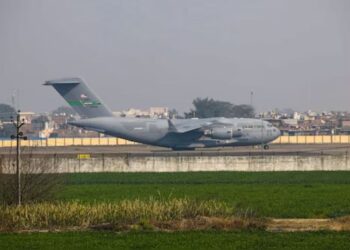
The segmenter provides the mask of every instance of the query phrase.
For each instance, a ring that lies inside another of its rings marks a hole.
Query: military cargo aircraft
[[[82,79],[78,78],[65,78],[61,79],[46,81],[44,85],[48,85],[54,87],[57,91],[79,115],[82,118],[69,124],[85,129],[145,144],[171,148],[174,150],[192,150],[196,148],[217,147],[230,147],[239,146],[262,145],[264,149],[269,149],[268,143],[280,136],[280,131],[269,123],[265,121],[257,119],[216,117],[201,119],[168,119],[136,118],[118,117],[114,116],[110,109],[91,91]]]

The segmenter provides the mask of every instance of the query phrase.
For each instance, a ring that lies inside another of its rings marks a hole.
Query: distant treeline
[[[252,106],[244,104],[236,105],[226,101],[222,101],[211,99],[213,98],[206,98],[197,98],[193,100],[194,109],[191,109],[190,112],[184,114],[186,119],[187,118],[195,117],[199,118],[222,117],[231,118],[235,117],[250,118],[255,116],[254,108]]]

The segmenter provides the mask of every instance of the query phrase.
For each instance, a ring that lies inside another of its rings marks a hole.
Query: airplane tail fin
[[[109,108],[104,105],[100,100],[87,86],[82,79],[78,78],[64,78],[61,79],[46,81],[44,85],[49,86],[53,86],[56,90],[68,103],[79,115],[82,118],[109,117],[107,116],[113,116],[113,115]]]

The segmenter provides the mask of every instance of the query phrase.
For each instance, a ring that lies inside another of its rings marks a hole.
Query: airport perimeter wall
[[[350,171],[349,151],[345,151],[329,155],[321,153],[313,154],[303,154],[299,153],[278,155],[279,154],[271,154],[267,155],[263,154],[229,155],[222,154],[220,155],[205,155],[201,154],[189,155],[176,154],[168,155],[155,155],[149,154],[145,155],[133,154],[129,154],[107,155],[103,154],[93,155],[68,155],[64,156],[46,155],[44,156],[50,166],[55,166],[54,169],[61,173],[98,172],[178,172],[201,171],[246,171],[250,172],[265,171]],[[6,159],[0,157],[0,172],[6,172]],[[36,160],[41,161],[37,157],[32,159],[34,165]]]
[[[20,145],[27,146],[47,147],[68,146],[106,146],[138,144],[134,142],[119,138],[107,138],[51,138],[40,140],[34,140],[22,141]],[[281,136],[271,143],[275,144],[350,144],[350,135],[319,135],[315,136]],[[0,140],[0,147],[16,147],[16,140]]]

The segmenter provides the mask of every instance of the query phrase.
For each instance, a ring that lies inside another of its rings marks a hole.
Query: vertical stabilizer
[[[87,86],[82,79],[78,78],[65,78],[61,79],[46,81],[44,85],[53,86],[56,90],[68,103],[79,115],[82,118],[107,117],[113,115],[109,108],[104,105],[101,101]]]

